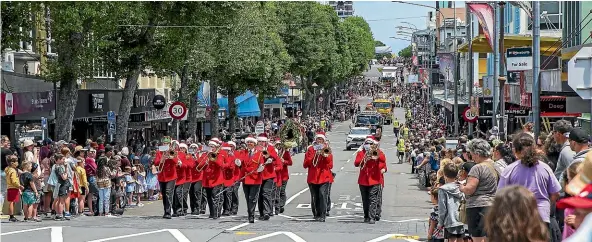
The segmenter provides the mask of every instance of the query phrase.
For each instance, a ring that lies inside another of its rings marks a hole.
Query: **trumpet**
[[[329,142],[325,142],[324,144],[324,148],[320,150],[317,150],[313,159],[313,166],[317,166],[321,155],[326,158],[327,157],[332,153],[331,149],[329,146]]]
[[[268,153],[267,149],[265,149],[261,151],[261,154],[266,158],[270,157],[269,156],[269,151]]]
[[[220,149],[218,148],[214,151],[209,153],[208,156],[209,161],[215,161],[217,159],[218,155]]]
[[[323,154],[324,157],[328,157],[332,152],[332,150],[329,145],[331,144],[327,141],[325,145],[325,148],[322,150]]]

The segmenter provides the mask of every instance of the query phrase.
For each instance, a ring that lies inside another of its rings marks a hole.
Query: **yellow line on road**
[[[239,231],[240,232],[235,232],[236,235],[250,235],[257,234],[253,232]]]
[[[390,239],[412,239],[417,240],[421,237],[418,236],[408,235],[393,235],[395,236],[391,236]]]

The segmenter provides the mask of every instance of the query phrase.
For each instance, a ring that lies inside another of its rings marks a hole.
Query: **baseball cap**
[[[574,177],[566,187],[565,190],[568,194],[574,195],[580,194],[582,190],[583,190],[592,183],[592,152],[588,152],[585,158],[582,162],[579,173]]]
[[[467,173],[470,172],[470,171],[473,167],[474,166],[477,164],[473,162],[464,162],[461,167],[461,170],[463,170],[467,172]]]
[[[571,197],[562,199],[557,202],[556,206],[560,209],[570,208],[583,209],[588,209],[592,208],[592,184],[588,184],[588,185],[584,187],[578,195]]]
[[[578,143],[588,143],[589,136],[588,135],[586,132],[579,128],[573,128],[569,134],[569,140],[571,140]]]

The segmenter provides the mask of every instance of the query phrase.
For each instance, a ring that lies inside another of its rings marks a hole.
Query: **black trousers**
[[[314,218],[326,218],[328,193],[329,183],[324,183],[322,184],[309,184],[309,190],[311,194],[311,207],[313,214]]]
[[[207,204],[208,204],[207,194],[205,188],[203,188],[203,184],[202,182],[201,196],[200,213],[205,213]]]
[[[187,214],[188,208],[188,198],[191,186],[192,185],[191,182],[187,182],[183,184],[183,189],[181,209],[182,207],[182,213]]]
[[[378,219],[379,217],[380,219],[382,210],[383,187],[382,185],[379,185],[379,193],[378,198],[377,211],[376,215]]]
[[[219,185],[211,188],[205,188],[205,189],[207,196],[208,208],[210,212],[210,217],[213,218],[219,218],[220,216],[220,208],[222,204],[221,197],[222,195],[219,193],[223,190],[223,185]]]
[[[171,215],[172,206],[174,194],[175,184],[176,180],[171,180],[173,181],[165,182],[159,182],[161,192],[163,196],[162,202],[163,200],[164,215]]]
[[[202,197],[202,183],[203,182],[199,181],[191,184],[190,190],[189,193],[190,206],[192,213],[199,213],[200,207],[201,207]]]
[[[255,209],[257,203],[259,199],[259,194],[261,185],[260,184],[252,185],[248,185],[243,183],[243,189],[246,201],[247,207],[248,216],[249,218],[253,218],[254,217]]]
[[[259,195],[258,207],[259,213],[260,216],[269,215],[273,214],[272,213],[272,204],[274,183],[274,179],[270,177],[270,179],[263,180],[260,190]]]
[[[185,206],[187,206],[183,204],[184,184],[179,184],[181,185],[175,185],[175,189],[174,192],[175,194],[173,200],[173,214],[182,214]]]
[[[279,213],[280,208],[281,206],[280,195],[282,187],[283,186],[277,186],[277,185],[274,181],[274,186],[273,203],[273,207],[275,212]]]
[[[222,195],[223,197],[223,204],[222,208],[225,213],[230,213],[232,208],[232,199],[233,187],[228,187],[224,186],[224,191]]]
[[[329,213],[331,209],[331,195],[330,197],[331,191],[332,183],[330,183],[328,184],[327,201],[327,206],[326,210],[328,214]]]
[[[379,198],[380,188],[381,185],[375,185],[369,186],[359,185],[362,199],[364,215],[365,220],[366,219],[372,219],[376,220],[376,218],[378,214],[378,202]]]
[[[240,183],[236,183],[231,190],[232,192],[231,196],[232,202],[231,208],[230,212],[235,215],[238,213],[239,201],[239,191]]]
[[[288,181],[286,180],[287,181],[283,181],[280,190],[279,198],[280,202],[280,208],[284,208],[284,207],[286,203],[287,198],[286,193],[286,189]]]

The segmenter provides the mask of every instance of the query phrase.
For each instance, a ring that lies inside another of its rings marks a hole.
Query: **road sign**
[[[592,74],[591,76],[592,62],[592,47],[584,47],[578,51],[574,57],[568,62],[568,85],[583,99],[592,99]]]
[[[116,116],[114,112],[113,111],[109,111],[108,113],[107,111],[107,120],[110,121],[114,121],[116,120]]]
[[[41,123],[42,129],[47,129],[47,119],[45,117],[41,117]]]
[[[110,135],[115,134],[116,128],[116,123],[114,122],[109,122],[108,125],[108,134]]]
[[[265,125],[263,121],[258,121],[255,127],[255,133],[258,135],[265,132]]]
[[[483,97],[491,97],[493,96],[494,80],[493,76],[484,76],[482,77],[483,83],[482,89]]]
[[[178,119],[178,120],[182,119],[186,116],[187,112],[187,109],[185,104],[179,101],[175,101],[177,102],[172,103],[169,108],[169,112],[170,116],[174,119]]]
[[[470,107],[466,107],[464,111],[463,112],[463,118],[466,122],[473,123],[477,121],[478,116],[474,113],[472,112]]]
[[[530,47],[519,47],[517,48],[509,48],[506,50],[507,58],[507,71],[524,71],[533,69],[532,48]]]

